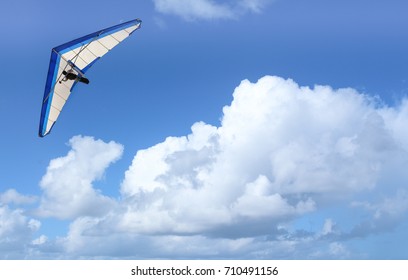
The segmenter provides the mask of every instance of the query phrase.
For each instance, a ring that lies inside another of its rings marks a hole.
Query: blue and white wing
[[[138,19],[133,20],[98,31],[77,39],[56,47],[52,49],[42,106],[39,129],[39,136],[43,137],[49,133],[57,120],[74,87],[92,65],[107,53],[129,36],[136,30],[140,28],[142,22]],[[73,73],[79,79],[67,79],[64,73]]]

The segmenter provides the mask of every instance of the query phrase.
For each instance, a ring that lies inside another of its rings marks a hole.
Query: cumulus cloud
[[[73,223],[63,245],[71,252],[78,250],[87,255],[92,255],[92,251],[83,251],[81,246],[95,240],[110,240],[94,254],[107,255],[115,250],[109,243],[125,248],[127,242],[139,250],[125,250],[125,254],[141,256],[144,248],[156,256],[190,256],[210,257],[235,255],[262,258],[274,257],[291,258],[348,258],[353,255],[341,241],[356,237],[358,229],[364,227],[364,221],[350,232],[344,232],[336,222],[328,216],[321,229],[315,232],[291,231],[290,223],[311,212],[324,211],[325,205],[338,205],[342,207],[355,207],[356,203],[350,205],[347,201],[364,193],[391,189],[389,184],[401,186],[408,182],[405,172],[408,160],[405,134],[400,132],[407,105],[396,108],[385,107],[376,99],[349,88],[335,90],[328,86],[303,87],[288,79],[267,76],[254,83],[245,80],[235,89],[232,103],[224,108],[220,127],[199,122],[194,124],[188,136],[170,137],[147,149],[138,151],[122,182],[120,202],[105,216],[80,218]],[[382,203],[364,202],[363,211],[375,211],[372,216],[379,221],[367,229],[367,234],[375,233],[384,217],[401,217],[408,211],[405,192],[400,192],[397,197],[390,196]],[[191,244],[176,252],[177,244]],[[383,223],[382,230],[392,229]],[[315,251],[313,244],[321,244]]]
[[[101,178],[109,165],[120,158],[124,148],[119,144],[80,136],[73,137],[69,143],[71,149],[66,156],[52,160],[40,184],[43,191],[38,212],[43,216],[72,219],[67,235],[54,240],[42,235],[29,242],[38,250],[60,251],[68,258],[84,257],[115,258],[187,258],[191,257],[214,258],[357,258],[363,255],[352,251],[347,245],[347,240],[390,231],[403,222],[408,211],[407,185],[408,135],[404,127],[408,120],[408,101],[396,107],[387,107],[377,99],[348,88],[336,89],[326,86],[303,87],[291,80],[266,75],[255,83],[245,80],[234,90],[232,103],[224,107],[220,126],[199,122],[192,124],[190,135],[167,138],[153,146],[137,152],[120,185],[120,199],[114,199],[103,195],[93,187],[93,182]],[[345,230],[341,221],[325,212],[328,206],[343,210],[354,210],[361,214],[361,221],[356,215]],[[316,229],[293,225],[314,213],[319,213],[321,227]],[[29,222],[23,219],[22,225],[29,229]]]
[[[43,193],[37,214],[46,217],[56,217],[62,219],[73,218],[81,216],[93,215],[101,215],[107,212],[114,205],[114,200],[108,197],[103,195],[93,187],[92,182],[98,179],[101,179],[106,168],[112,163],[120,158],[123,152],[123,146],[113,142],[106,143],[100,140],[96,140],[90,137],[75,136],[69,142],[71,149],[66,156],[55,159],[51,161],[40,183]]]
[[[232,1],[198,0],[193,1],[185,0],[153,0],[156,10],[161,13],[175,15],[187,20],[201,19],[205,20],[218,19],[231,19],[247,12],[260,12],[268,2],[272,0],[246,0]]]
[[[276,77],[264,77],[256,83],[245,81],[235,90],[233,104],[225,107],[221,125],[217,127],[202,123],[192,125],[192,133],[185,137],[170,137],[153,147],[138,152],[125,176],[121,189],[122,196],[129,203],[121,219],[122,227],[145,233],[177,233],[188,234],[204,232],[225,231],[230,226],[245,236],[248,220],[258,221],[259,234],[265,234],[282,221],[295,218],[316,209],[319,203],[335,200],[374,188],[382,167],[388,156],[402,148],[396,144],[394,135],[386,126],[375,100],[352,89],[334,90],[328,86],[301,87],[291,80],[286,80]],[[267,222],[269,227],[262,227]]]

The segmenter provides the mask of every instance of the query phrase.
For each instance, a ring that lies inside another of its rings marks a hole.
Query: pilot
[[[65,71],[65,70],[61,73],[65,76],[62,81],[72,80],[76,80],[83,83],[88,84],[89,84],[89,80],[86,78],[82,76],[79,76],[71,71]],[[61,81],[60,82],[61,84]]]

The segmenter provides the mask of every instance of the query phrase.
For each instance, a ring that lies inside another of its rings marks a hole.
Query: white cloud
[[[41,236],[33,240],[32,243],[34,245],[41,245],[47,242],[48,240],[47,236],[43,235],[41,235]]]
[[[329,254],[336,258],[342,259],[346,258],[350,256],[350,252],[348,250],[345,246],[338,242],[334,242],[329,244]]]
[[[29,204],[34,203],[37,199],[36,197],[32,196],[27,196],[20,194],[14,189],[9,189],[3,193],[0,193],[0,203],[7,204],[8,204],[12,203],[17,205],[24,204]]]
[[[186,137],[169,137],[165,141],[150,148],[138,152],[125,176],[121,189],[123,197],[127,203],[125,212],[121,217],[121,227],[138,233],[187,234],[224,230],[228,227],[239,227],[245,237],[246,222],[251,219],[262,224],[269,221],[270,225],[263,233],[278,225],[280,221],[294,218],[315,210],[319,201],[339,199],[343,196],[352,195],[375,187],[381,168],[388,155],[397,148],[394,138],[387,129],[374,101],[352,89],[333,90],[329,87],[318,86],[314,88],[300,87],[292,81],[274,77],[264,77],[256,83],[245,81],[235,90],[233,104],[225,107],[221,127],[215,127],[201,122],[193,125],[191,134]]]
[[[322,236],[335,233],[335,228],[336,226],[332,219],[326,219],[323,226],[321,233]]]
[[[241,0],[237,2],[238,7],[241,7],[244,11],[249,10],[247,11],[257,12],[261,12],[264,7],[269,3],[273,1],[274,0]]]
[[[101,215],[105,213],[113,206],[114,200],[101,194],[98,190],[94,189],[92,183],[103,176],[105,169],[113,162],[120,158],[123,152],[123,147],[115,142],[106,143],[100,140],[96,140],[90,137],[75,136],[68,142],[72,149],[66,156],[52,160],[47,168],[47,172],[43,177],[40,183],[43,193],[40,206],[37,212],[38,215],[49,217],[55,217],[63,219],[91,215]]]
[[[233,14],[228,6],[222,4],[218,4],[210,0],[197,0],[193,1],[185,0],[154,0],[156,10],[162,13],[168,14],[172,14],[176,15],[188,20],[197,18],[202,19],[232,18]]]
[[[27,244],[31,242],[34,233],[38,231],[41,225],[40,221],[33,219],[29,218],[25,215],[23,210],[19,209],[11,209],[6,205],[0,205],[0,252],[2,252],[0,255],[0,259],[6,259],[21,258],[25,256]]]
[[[371,202],[367,201],[359,202],[353,202],[351,207],[362,208],[371,214],[370,218],[365,220],[354,226],[350,233],[346,234],[346,238],[359,237],[364,237],[372,234],[376,234],[389,231],[395,229],[405,218],[408,212],[408,189],[398,189],[394,195],[385,197],[379,202]]]
[[[408,151],[408,131],[406,128],[406,121],[408,118],[408,99],[404,99],[398,107],[394,108],[395,107],[386,107],[381,109],[380,111],[386,125],[387,129],[391,131],[393,136],[397,143],[403,147],[405,151]]]
[[[376,203],[369,205],[368,209],[374,212],[374,219],[383,219],[398,218],[405,214],[408,209],[408,190],[401,189],[392,197],[387,197],[383,199],[380,203]]]
[[[75,137],[70,140],[71,149],[66,156],[52,160],[41,182],[43,193],[40,206],[41,215],[73,219],[67,235],[54,241],[43,235],[29,242],[38,250],[60,250],[65,257],[128,258],[184,258],[194,257],[213,258],[354,258],[364,255],[351,251],[345,242],[350,239],[391,230],[404,220],[408,211],[407,193],[408,135],[403,128],[408,119],[408,101],[395,108],[382,106],[375,99],[349,88],[335,90],[328,86],[302,87],[289,79],[267,76],[254,83],[245,80],[234,91],[232,104],[223,108],[223,116],[219,127],[199,122],[193,124],[190,135],[168,138],[152,147],[138,151],[127,171],[120,187],[121,197],[117,200],[104,196],[94,189],[93,182],[101,178],[107,167],[121,156],[124,147],[114,142],[107,143],[88,137]],[[341,210],[351,207],[362,215],[371,214],[372,220],[359,220],[357,214],[348,225],[349,231],[342,230],[342,221],[325,213],[327,205]],[[301,228],[293,229],[291,224],[317,212],[322,221],[322,227],[317,229]],[[360,201],[363,196],[367,200],[350,204],[349,201]],[[31,228],[38,228],[35,222],[31,222]],[[384,199],[378,199],[377,193],[383,195]]]
[[[344,233],[332,219],[326,219],[322,230],[303,235],[290,233],[290,228],[284,225],[313,211],[322,211],[327,203],[347,206],[350,198],[383,186],[383,181],[392,176],[393,170],[387,170],[388,177],[384,177],[384,170],[394,165],[394,154],[400,154],[399,169],[405,170],[406,165],[400,164],[408,159],[404,144],[405,136],[393,129],[404,115],[402,108],[388,108],[380,106],[375,100],[352,89],[335,90],[327,86],[301,87],[291,80],[267,76],[254,83],[245,80],[236,88],[232,104],[225,107],[221,125],[217,127],[200,122],[193,125],[191,134],[180,137],[170,137],[161,143],[144,150],[138,151],[125,175],[121,188],[121,200],[106,216],[79,218],[71,226],[70,232],[63,242],[71,254],[78,250],[86,255],[106,255],[115,250],[109,243],[114,243],[124,249],[126,242],[147,250],[154,256],[181,256],[202,256],[231,255],[266,257],[280,256],[287,257],[287,252],[292,252],[293,257],[315,257],[346,258],[352,256],[347,247],[338,241],[353,235]],[[377,205],[378,215],[398,211],[404,214],[407,210],[403,200],[396,203]],[[84,244],[89,244],[90,240],[110,240],[97,252],[82,250]],[[191,246],[173,252],[179,242]],[[320,249],[311,250],[313,241],[319,243]],[[124,250],[123,254],[142,255]],[[269,250],[268,245],[282,250]]]
[[[300,201],[295,204],[297,205],[290,205],[287,200],[278,193],[271,193],[272,187],[268,179],[263,175],[262,175],[253,182],[247,184],[244,192],[231,207],[231,208],[237,215],[252,218],[258,218],[262,217],[271,218],[275,217],[280,218],[290,216],[300,215],[314,210],[315,204],[313,200],[309,199],[306,201]]]
[[[248,0],[230,1],[208,0],[196,0],[192,1],[188,0],[153,0],[157,11],[164,14],[170,14],[178,16],[186,20],[201,19],[207,20],[218,19],[231,19],[248,12],[260,12],[268,2],[272,0]]]
[[[327,219],[321,231],[304,236],[290,233],[284,225],[312,211],[321,211],[326,203],[347,204],[349,198],[382,186],[383,172],[396,153],[407,159],[403,135],[394,132],[395,120],[399,123],[404,110],[381,107],[375,100],[352,89],[335,90],[327,86],[301,87],[294,82],[277,77],[265,77],[254,83],[245,80],[236,88],[232,104],[224,108],[221,126],[217,127],[200,122],[193,125],[191,135],[179,137],[169,137],[163,142],[137,153],[122,182],[120,203],[106,216],[81,218],[74,222],[64,243],[71,253],[93,240],[109,240],[123,245],[127,242],[145,248],[159,256],[167,256],[178,242],[192,244],[187,248],[173,253],[180,256],[205,255],[212,249],[222,255],[237,254],[248,256],[284,256],[283,247],[298,257],[318,257],[327,256],[332,258],[351,257],[349,250],[338,241],[346,236],[332,219]],[[389,206],[377,207],[381,213],[396,211],[407,212],[403,202]],[[309,250],[311,242],[329,242],[319,250]],[[109,254],[112,246],[106,245],[98,254]],[[269,250],[264,247],[272,245],[276,247],[282,246],[282,251]],[[212,243],[218,244],[207,251],[202,244]],[[294,253],[296,248],[304,250],[304,255]],[[89,250],[82,253],[93,255]],[[405,169],[399,162],[399,167]]]

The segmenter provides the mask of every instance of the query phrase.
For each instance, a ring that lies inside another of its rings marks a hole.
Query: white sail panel
[[[111,34],[112,38],[113,37],[119,42],[121,42],[129,36],[129,33],[125,30],[124,30]]]
[[[92,42],[88,45],[88,49],[95,55],[99,57],[101,57],[106,54],[109,50],[98,41],[100,40],[97,40]]]
[[[88,41],[84,41],[81,45],[76,45],[75,44],[76,48],[68,48],[60,54],[68,61],[72,61],[78,68],[82,70],[86,68],[89,64],[93,63],[96,59],[100,58],[132,34],[132,32],[139,28],[140,24],[121,30],[111,33],[103,33]]]

